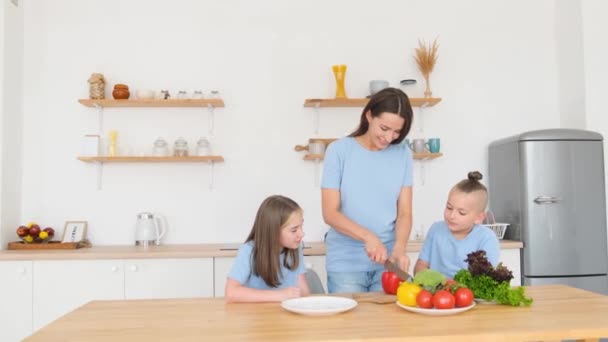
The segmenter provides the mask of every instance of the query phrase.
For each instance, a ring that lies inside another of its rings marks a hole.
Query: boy
[[[478,181],[482,179],[481,173],[476,171],[468,173],[468,178],[459,182],[450,190],[444,214],[444,221],[435,222],[430,228],[414,269],[415,273],[429,268],[439,271],[449,278],[453,278],[456,272],[469,266],[465,260],[469,253],[479,250],[485,250],[488,259],[494,267],[498,264],[500,251],[499,242],[494,232],[481,224],[485,216],[485,210],[488,198],[486,187]]]

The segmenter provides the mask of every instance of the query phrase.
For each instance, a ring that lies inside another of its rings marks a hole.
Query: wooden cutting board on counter
[[[14,242],[8,242],[8,250],[46,250],[50,249],[59,250],[65,250],[76,249],[86,247],[91,247],[90,242],[86,241],[77,242],[71,243],[63,243],[59,241],[50,241],[47,243],[25,243],[21,241]]]
[[[369,292],[367,293],[356,293],[350,294],[350,297],[360,303],[365,302],[380,304],[387,304],[396,303],[397,299],[396,295],[392,295],[381,292]]]

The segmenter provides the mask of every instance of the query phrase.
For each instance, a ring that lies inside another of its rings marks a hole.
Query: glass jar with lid
[[[174,151],[173,155],[181,157],[188,156],[189,154],[188,142],[184,139],[184,138],[180,137],[175,141],[174,146]]]
[[[198,141],[197,143],[196,154],[198,156],[207,156],[211,155],[211,151],[210,144],[209,140],[205,137],[201,137]]]
[[[167,156],[169,155],[169,151],[168,144],[161,136],[154,141],[153,148],[153,156]]]

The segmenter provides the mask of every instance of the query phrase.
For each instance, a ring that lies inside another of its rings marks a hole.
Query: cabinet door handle
[[[131,264],[130,269],[132,272],[136,272],[138,271],[138,267],[136,265],[132,265]]]
[[[112,266],[111,268],[111,272],[114,273],[116,273],[118,271],[118,267],[116,266]]]
[[[20,274],[25,274],[26,272],[25,268],[24,267],[20,267],[17,269],[17,273]]]
[[[560,202],[561,200],[560,198],[552,196],[539,196],[535,198],[534,201],[537,204],[551,204]]]

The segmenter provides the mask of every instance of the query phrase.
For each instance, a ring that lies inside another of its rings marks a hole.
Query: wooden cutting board
[[[90,243],[83,241],[76,243],[63,243],[59,241],[50,241],[47,243],[25,243],[22,241],[15,242],[8,242],[8,250],[41,250],[56,249],[63,250],[76,249],[86,247],[91,247]]]
[[[352,298],[358,302],[367,302],[379,304],[386,304],[395,303],[397,299],[396,295],[392,295],[381,292],[370,292],[368,293],[356,293],[352,294]]]

